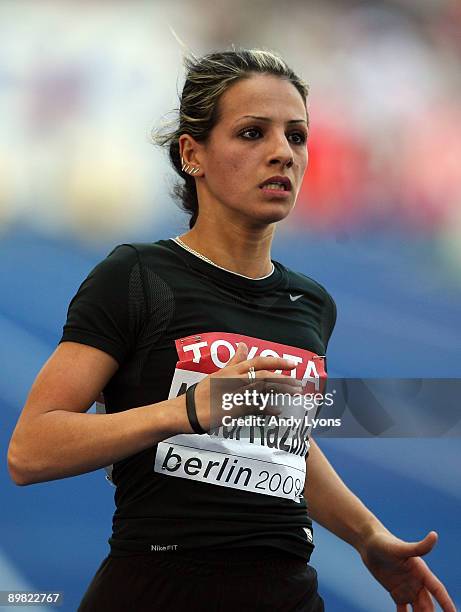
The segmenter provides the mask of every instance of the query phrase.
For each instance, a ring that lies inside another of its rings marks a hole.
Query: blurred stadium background
[[[459,378],[461,370],[461,5],[458,0],[291,1],[284,4],[271,0],[111,1],[99,2],[0,1],[0,378],[1,444],[4,460],[1,471],[0,589],[63,590],[66,611],[75,609],[88,583],[107,551],[114,492],[100,471],[71,479],[23,488],[14,487],[6,471],[6,448],[33,378],[58,342],[70,299],[89,270],[119,242],[157,240],[183,232],[188,222],[169,196],[174,177],[163,154],[149,143],[150,130],[177,104],[176,90],[182,85],[181,48],[169,29],[170,25],[197,55],[234,44],[278,50],[310,84],[310,165],[294,214],[279,230],[273,257],[321,281],[338,303],[338,322],[329,350],[330,376]],[[405,539],[416,540],[435,528],[441,540],[428,560],[458,603],[461,599],[459,564],[461,480],[459,438],[319,440],[341,475],[393,532]],[[395,610],[388,595],[371,579],[354,551],[318,526],[313,562],[328,610],[380,612]]]

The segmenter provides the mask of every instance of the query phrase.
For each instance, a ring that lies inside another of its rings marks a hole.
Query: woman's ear
[[[200,156],[199,151],[201,147],[197,141],[193,137],[188,134],[182,134],[179,138],[179,147],[180,155],[184,163],[194,166],[200,166],[200,162],[198,158]]]
[[[198,176],[203,175],[203,168],[201,164],[203,146],[199,143],[189,134],[182,134],[179,138],[178,142],[179,144],[179,150],[182,164],[184,169],[187,168],[194,170],[193,175]],[[186,172],[191,173],[190,171],[186,170]]]

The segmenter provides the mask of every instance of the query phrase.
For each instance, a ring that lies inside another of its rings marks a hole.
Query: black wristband
[[[186,405],[187,415],[191,426],[195,433],[200,434],[204,434],[208,432],[202,428],[199,423],[196,412],[195,399],[195,389],[198,383],[196,383],[190,386],[189,386],[186,392]]]

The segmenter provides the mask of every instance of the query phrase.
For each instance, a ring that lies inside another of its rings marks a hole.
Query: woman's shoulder
[[[156,255],[161,256],[171,251],[168,246],[169,240],[159,240],[155,242],[133,242],[121,243],[113,247],[107,256],[108,258],[110,257],[120,259],[132,259],[139,258],[139,256],[146,255],[154,256]]]
[[[175,256],[169,244],[170,240],[159,240],[155,242],[139,242],[121,243],[113,247],[112,249],[100,263],[112,266],[131,266],[137,263],[142,265],[145,259],[162,261]]]
[[[308,296],[310,300],[319,304],[322,314],[322,325],[324,329],[323,335],[326,348],[337,319],[337,309],[335,301],[330,293],[321,283],[309,276],[303,273],[294,271],[288,268],[284,267],[288,278],[288,289],[291,301],[295,301],[303,296]]]
[[[323,299],[334,302],[333,298],[327,289],[318,281],[302,272],[295,271],[277,262],[284,269],[287,276],[290,293],[297,292],[297,294],[306,293],[317,296]]]
[[[116,245],[103,257],[96,263],[88,274],[87,281],[109,282],[120,283],[136,274],[140,274],[141,269],[148,263],[155,265],[155,267],[160,267],[160,263],[168,260],[171,256],[167,247],[168,241],[161,240],[153,243],[121,243]]]

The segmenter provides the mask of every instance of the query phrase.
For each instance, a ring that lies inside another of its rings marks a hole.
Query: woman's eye
[[[240,135],[246,139],[254,140],[258,136],[263,132],[258,128],[248,128],[242,131]],[[302,132],[293,132],[289,136],[293,143],[301,145],[306,142],[306,135]]]
[[[245,130],[240,134],[243,136],[246,134],[253,133],[253,134],[256,133],[260,134],[261,133],[259,129],[255,128],[249,128]],[[249,139],[254,139],[251,135]]]
[[[291,134],[292,137],[295,137],[294,143],[297,144],[304,144],[306,141],[306,136],[304,133],[300,132],[296,132]]]

